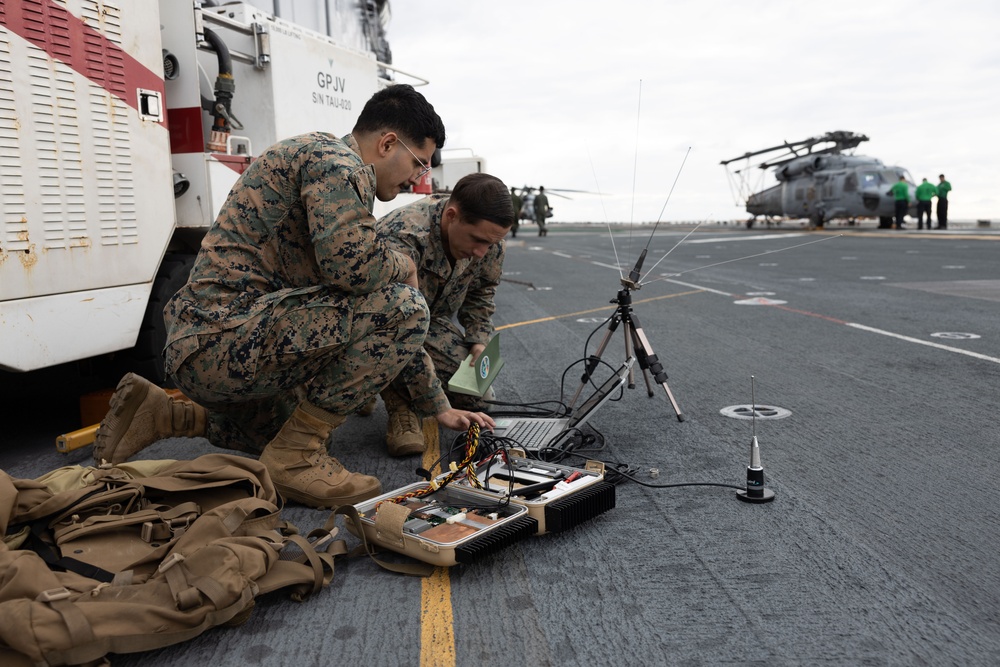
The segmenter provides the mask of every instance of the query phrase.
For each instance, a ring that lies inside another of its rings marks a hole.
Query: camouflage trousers
[[[447,391],[448,382],[471,351],[470,346],[465,340],[464,334],[460,327],[448,318],[438,316],[431,318],[429,329],[424,344],[424,348],[433,361],[436,374],[452,407],[461,409],[479,411],[484,410],[486,405],[479,397]],[[405,386],[397,379],[392,386],[403,396],[410,396]]]
[[[216,333],[198,334],[196,349],[188,339],[177,340],[165,350],[167,368],[181,391],[209,410],[207,437],[215,446],[260,453],[303,399],[336,415],[352,414],[387,386],[420,348],[428,331],[429,317],[424,296],[407,285],[395,283],[367,295],[353,296],[325,287],[291,289],[265,313],[235,327]]]

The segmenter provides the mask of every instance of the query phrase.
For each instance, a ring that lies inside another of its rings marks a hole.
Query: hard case
[[[385,501],[428,488],[429,482],[418,482],[392,491],[355,506],[360,518],[360,527],[349,517],[345,524],[351,533],[360,537],[360,529],[368,542],[437,566],[449,566],[472,563],[536,533],[538,523],[528,515],[528,508],[518,504],[501,504],[498,497],[473,492],[470,488],[452,485],[425,496],[408,500],[406,506]]]
[[[511,455],[509,463],[482,464],[476,468],[476,476],[488,488],[482,489],[475,488],[467,477],[456,483],[472,492],[501,498],[510,493],[510,502],[527,507],[529,516],[538,523],[537,535],[562,532],[613,508],[616,500],[615,486],[604,480],[604,463],[589,460],[583,469]],[[519,490],[540,483],[550,482],[558,480],[549,491],[517,496]],[[569,483],[560,480],[572,479]]]

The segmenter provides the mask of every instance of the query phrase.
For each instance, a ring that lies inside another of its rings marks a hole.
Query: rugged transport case
[[[429,482],[419,482],[392,491],[355,506],[360,516],[360,529],[349,517],[346,522],[347,529],[358,537],[361,529],[368,542],[437,566],[449,566],[472,563],[537,533],[537,522],[528,516],[528,508],[522,505],[502,502],[498,495],[478,493],[467,487],[453,484],[426,496],[408,499],[398,504],[385,501],[425,489],[429,486]]]

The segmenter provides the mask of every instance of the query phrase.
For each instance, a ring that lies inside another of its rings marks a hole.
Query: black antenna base
[[[775,497],[775,492],[767,488],[763,488],[755,491],[747,490],[739,490],[736,492],[738,500],[749,503],[759,504],[773,501]],[[758,493],[761,495],[750,495],[753,493]]]
[[[753,435],[751,443],[751,461],[747,468],[747,478],[745,490],[737,490],[737,500],[750,503],[764,503],[772,501],[775,497],[775,493],[764,486],[764,470],[761,464],[757,437]]]

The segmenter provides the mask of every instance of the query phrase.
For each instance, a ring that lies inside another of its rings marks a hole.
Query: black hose
[[[208,28],[204,28],[205,40],[213,50],[217,53],[218,63],[219,75],[232,75],[233,70],[231,56],[228,48],[218,34]]]

